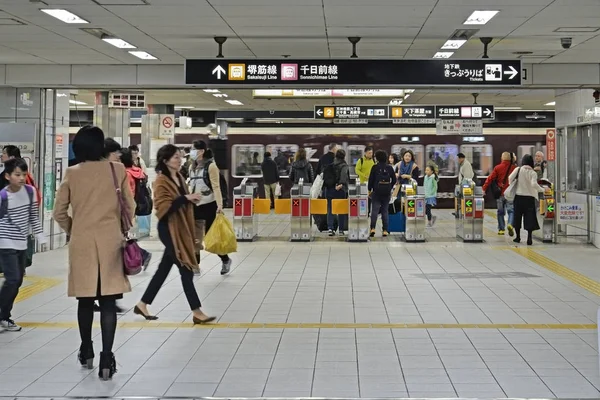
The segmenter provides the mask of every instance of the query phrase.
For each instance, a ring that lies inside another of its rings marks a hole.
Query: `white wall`
[[[582,116],[586,107],[594,106],[593,89],[557,89],[555,92],[556,97],[555,114],[556,127],[562,127],[568,125],[572,125],[577,123],[577,117]]]

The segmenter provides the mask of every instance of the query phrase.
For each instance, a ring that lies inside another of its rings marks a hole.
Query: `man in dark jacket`
[[[506,200],[504,193],[508,186],[508,177],[516,167],[512,162],[512,155],[508,152],[504,152],[502,155],[502,160],[500,164],[496,165],[484,184],[483,187],[484,194],[493,181],[500,190],[500,197],[496,199],[497,205],[498,235],[505,235],[505,221],[504,219],[505,213],[508,213],[508,230],[509,236],[513,236],[514,232],[513,226],[514,214],[514,210],[513,203]]]
[[[378,214],[381,212],[383,229],[382,235],[387,238],[388,234],[389,213],[389,204],[393,186],[396,184],[396,178],[393,167],[387,164],[387,155],[385,151],[379,150],[374,154],[377,164],[372,167],[368,180],[368,189],[371,194],[372,207],[371,214],[370,236],[375,237],[375,230]]]
[[[277,185],[280,181],[279,174],[276,162],[272,158],[270,152],[264,152],[264,159],[261,165],[261,169],[262,173],[265,192],[265,198],[269,199],[274,202],[274,200],[278,198],[280,194],[276,192]]]
[[[329,151],[320,158],[317,167],[315,176],[316,175],[318,175],[324,172],[325,167],[331,164],[333,164],[338,147],[336,143],[331,143],[328,147]]]
[[[335,236],[334,223],[335,218],[332,209],[332,199],[346,199],[348,194],[350,179],[349,167],[345,160],[346,155],[345,151],[340,149],[336,151],[333,162],[324,167],[324,186],[325,196],[327,200],[327,207],[328,213],[327,217],[329,233],[329,236]],[[338,214],[338,231],[340,236],[344,236],[344,231],[348,226],[348,214]],[[331,185],[328,185],[329,179],[327,175],[332,175]]]

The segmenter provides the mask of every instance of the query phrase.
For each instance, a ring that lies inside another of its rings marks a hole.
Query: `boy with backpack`
[[[346,154],[345,150],[339,149],[335,154],[334,162],[326,166],[323,173],[323,185],[327,202],[327,221],[329,232],[329,236],[335,236],[334,216],[332,213],[332,199],[347,199],[350,178],[349,171],[349,167],[345,160]],[[338,215],[338,229],[340,237],[344,235],[344,231],[347,227],[347,223],[348,215]]]
[[[386,238],[389,234],[388,228],[389,220],[389,204],[393,188],[396,183],[396,178],[394,169],[391,165],[387,164],[387,155],[385,151],[379,150],[375,153],[375,158],[377,162],[371,170],[368,181],[368,189],[370,193],[372,205],[371,216],[371,225],[370,236],[375,237],[375,230],[378,214],[381,212],[383,229],[382,236]]]
[[[30,235],[34,234],[40,244],[46,242],[38,215],[38,206],[34,187],[25,184],[28,171],[27,163],[23,159],[15,158],[5,161],[3,176],[9,184],[0,191],[0,263],[3,268],[5,280],[0,292],[0,331],[18,331],[22,330],[11,318],[11,312],[23,280],[27,263],[27,253],[33,239]]]

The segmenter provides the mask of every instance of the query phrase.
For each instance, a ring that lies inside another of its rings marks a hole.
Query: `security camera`
[[[561,45],[564,49],[569,49],[572,45],[572,38],[568,37],[566,37],[560,39]]]

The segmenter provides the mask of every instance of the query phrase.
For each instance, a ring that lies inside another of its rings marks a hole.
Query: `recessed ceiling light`
[[[192,106],[176,106],[173,108],[182,110],[187,109],[193,109],[196,107]]]
[[[227,98],[228,96],[227,94],[223,93],[213,93],[213,96],[219,98]]]
[[[433,58],[444,59],[450,58],[454,53],[452,52],[437,52],[433,57]]]
[[[157,60],[157,58],[150,54],[144,51],[129,51],[130,54],[138,58],[145,60]]]
[[[443,49],[454,49],[452,50],[458,49],[467,42],[467,40],[461,39],[450,39],[445,42],[445,44],[440,48]]]
[[[118,48],[123,49],[135,49],[136,47],[129,43],[121,39],[117,38],[114,38],[108,37],[106,38],[102,38],[102,40]]]
[[[592,33],[600,31],[600,27],[562,27],[555,29],[554,32],[565,32],[584,33]]]
[[[220,91],[217,89],[204,89],[203,91],[207,93],[217,93]]]
[[[544,105],[546,106],[555,106],[556,102],[554,101],[550,102],[549,102]]]
[[[71,99],[70,101],[69,99],[69,103],[75,105],[87,105],[87,103],[84,103],[86,102]]]
[[[496,108],[495,106],[495,110],[521,110],[522,108],[523,107],[515,106],[504,106],[506,107],[501,106],[497,106]]]
[[[68,24],[86,24],[90,21],[85,20],[78,16],[66,10],[62,9],[41,9],[41,11]]]
[[[243,105],[243,103],[237,100],[228,99],[224,101],[232,105]]]
[[[499,11],[485,10],[476,10],[471,14],[463,24],[466,25],[484,25],[492,19]]]

